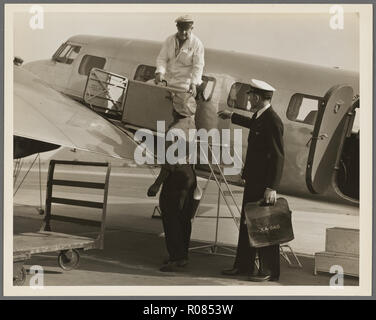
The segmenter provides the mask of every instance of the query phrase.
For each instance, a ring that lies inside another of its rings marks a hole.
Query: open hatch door
[[[153,81],[149,82],[142,82],[134,80],[130,80],[128,86],[126,99],[124,105],[124,110],[122,118],[123,125],[139,128],[145,128],[157,132],[157,121],[165,121],[166,130],[173,121],[173,112],[172,93],[183,93],[187,92],[183,90],[165,86],[155,85]]]
[[[313,132],[306,170],[306,183],[309,190],[313,193],[317,194],[322,193],[328,188],[332,181],[332,177],[335,171],[344,140],[345,136],[344,131],[347,131],[347,126],[348,122],[346,117],[352,104],[353,90],[351,86],[345,85],[338,85],[330,89],[326,94],[319,106],[318,113]]]

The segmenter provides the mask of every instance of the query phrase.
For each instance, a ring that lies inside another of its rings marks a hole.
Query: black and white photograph
[[[340,4],[63,4],[5,4],[4,211],[4,294],[15,296],[196,296],[335,295],[346,296],[371,295],[372,281],[372,6]]]

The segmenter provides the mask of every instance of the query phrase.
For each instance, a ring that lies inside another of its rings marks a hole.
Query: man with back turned
[[[221,271],[226,275],[233,275],[242,274],[249,275],[249,280],[258,282],[265,281],[278,281],[280,272],[279,244],[256,249],[250,246],[249,242],[244,210],[246,203],[258,201],[262,199],[266,204],[275,204],[277,196],[276,190],[280,181],[282,174],[284,159],[283,132],[283,123],[271,106],[271,100],[275,89],[270,85],[263,81],[252,79],[250,83],[251,87],[248,93],[248,98],[251,105],[251,111],[254,111],[252,118],[225,110],[218,114],[223,119],[230,119],[234,123],[244,127],[249,128],[248,147],[242,177],[245,181],[239,236],[236,256],[233,268]],[[255,260],[257,251],[260,264],[258,273],[254,273]]]
[[[197,92],[197,86],[201,85],[204,65],[204,48],[200,40],[192,33],[193,25],[193,19],[187,14],[176,19],[177,33],[169,36],[163,44],[156,61],[157,68],[154,80],[156,84],[166,81],[168,86],[184,90],[186,92],[172,94],[174,120],[168,129],[181,129],[185,134],[185,138],[189,137],[189,130],[196,128],[194,118],[197,105],[195,99]],[[192,164],[169,164],[169,160],[166,155],[167,164],[162,165],[160,173],[155,181],[148,189],[147,196],[155,196],[162,185],[159,201],[168,255],[159,271],[166,272],[172,272],[181,270],[188,264],[188,252],[191,233],[191,219],[194,212],[194,204],[193,199],[194,191],[197,185],[195,170]]]

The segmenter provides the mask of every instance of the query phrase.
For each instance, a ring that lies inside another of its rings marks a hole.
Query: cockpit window
[[[313,125],[315,124],[316,119],[318,111],[322,98],[314,96],[297,93],[291,97],[289,105],[287,109],[286,115],[289,120],[306,124]]]
[[[54,60],[58,62],[67,64],[71,64],[78,55],[80,51],[81,47],[79,46],[66,43],[59,47],[59,48],[53,56],[53,60]]]
[[[250,90],[251,86],[249,84],[239,83],[241,82],[236,82],[231,87],[227,101],[228,106],[232,108],[235,108],[245,110],[250,110],[251,108],[250,104],[248,100],[248,96],[247,92]]]

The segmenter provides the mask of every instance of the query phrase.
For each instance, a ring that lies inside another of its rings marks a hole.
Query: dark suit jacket
[[[260,115],[257,119],[253,120],[249,117],[234,113],[231,118],[232,122],[239,125],[250,129],[248,139],[248,146],[246,158],[244,166],[242,178],[245,179],[246,183],[254,186],[260,189],[270,188],[276,190],[279,184],[281,179],[284,161],[283,130],[283,123],[271,106]]]
[[[160,195],[159,202],[162,214],[179,214],[183,211],[187,216],[191,217],[191,212],[185,212],[192,209],[193,199],[193,193],[197,185],[196,175],[192,165],[186,164],[173,166],[170,173],[163,183]]]

